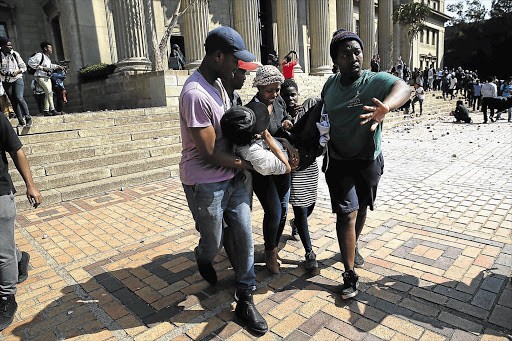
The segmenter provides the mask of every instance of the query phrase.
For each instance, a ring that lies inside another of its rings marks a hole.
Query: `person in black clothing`
[[[456,104],[456,108],[452,113],[456,120],[456,122],[464,121],[465,123],[469,123],[472,121],[469,115],[469,111],[468,110],[461,100],[458,100]]]
[[[371,61],[371,71],[374,72],[379,72],[380,70],[380,60],[379,55],[374,55]]]
[[[1,156],[0,165],[0,275],[0,330],[7,328],[12,322],[17,308],[17,304],[15,299],[16,289],[16,284],[22,282],[28,278],[28,265],[30,257],[28,253],[22,252],[16,247],[14,233],[16,210],[14,195],[16,192],[9,174],[6,153],[10,154],[14,164],[24,180],[26,185],[27,190],[26,195],[31,204],[35,209],[42,201],[42,196],[34,184],[27,159],[22,149],[22,144],[6,116],[0,113],[0,152]]]

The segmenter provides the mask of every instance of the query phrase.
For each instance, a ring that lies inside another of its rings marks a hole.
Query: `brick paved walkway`
[[[310,275],[305,273],[302,263],[304,253],[301,243],[289,239],[290,227],[285,228],[280,255],[283,263],[281,273],[272,277],[261,262],[256,265],[258,288],[255,299],[271,330],[261,339],[374,340],[510,340],[512,332],[512,286],[510,279],[512,260],[512,142],[512,125],[503,121],[487,125],[454,124],[447,118],[384,132],[385,171],[379,191],[378,208],[371,213],[359,245],[367,266],[360,270],[361,292],[356,299],[345,301],[339,296],[342,268],[325,183],[321,183],[318,204],[310,220],[311,237],[320,262],[320,272]],[[198,238],[178,179],[170,179],[99,196],[41,208],[18,215],[17,241],[21,249],[30,252],[32,269],[28,280],[19,287],[17,298],[19,306],[14,323],[0,335],[0,340],[40,340],[65,339],[96,340],[189,340],[193,339],[234,340],[256,339],[235,319],[233,309],[234,275],[224,252],[215,259],[220,283],[210,287],[197,273],[193,252]],[[254,233],[258,259],[263,248],[261,208],[257,205],[253,213]]]

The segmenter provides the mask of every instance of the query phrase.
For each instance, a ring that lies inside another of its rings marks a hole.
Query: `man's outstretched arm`
[[[36,186],[33,180],[27,158],[26,158],[25,154],[21,148],[16,151],[9,153],[17,169],[21,175],[26,185],[27,190],[26,194],[29,201],[34,208],[40,205],[42,201],[42,196]]]

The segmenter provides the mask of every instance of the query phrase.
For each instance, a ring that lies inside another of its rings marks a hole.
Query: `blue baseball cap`
[[[256,56],[250,52],[246,50],[245,45],[243,39],[238,32],[230,27],[226,26],[221,26],[214,29],[208,33],[204,46],[208,49],[207,50],[211,49],[220,50],[224,52],[229,52],[233,54],[236,58],[245,62],[251,62],[255,60]]]

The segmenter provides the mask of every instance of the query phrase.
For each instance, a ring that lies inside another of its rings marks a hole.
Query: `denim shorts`
[[[325,175],[330,194],[333,213],[338,213],[347,214],[364,207],[365,208],[369,206],[373,211],[379,181],[384,169],[384,161],[382,153],[374,160],[336,160],[332,158],[329,159],[329,166]]]

